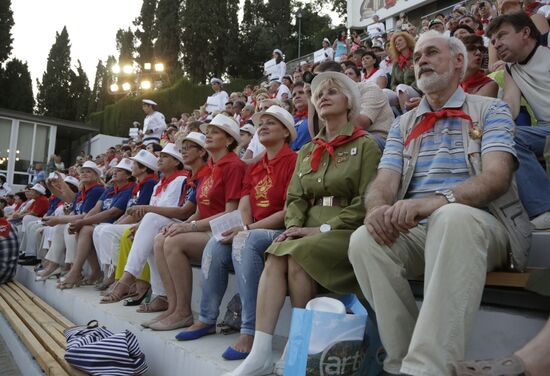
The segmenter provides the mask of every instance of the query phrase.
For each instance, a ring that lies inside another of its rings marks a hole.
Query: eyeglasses
[[[185,146],[182,146],[181,151],[183,152],[187,151],[192,148],[198,148],[196,149],[201,148],[197,145],[189,145]]]

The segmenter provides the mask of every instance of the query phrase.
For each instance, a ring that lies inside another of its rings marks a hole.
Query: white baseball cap
[[[74,186],[78,188],[79,186],[79,180],[76,178],[72,176],[67,176],[64,178],[64,182],[69,183],[67,184],[72,184]]]
[[[152,106],[157,106],[158,104],[152,100],[148,99],[144,99],[141,101],[145,104],[154,105]]]
[[[46,194],[46,190],[45,187],[40,184],[35,184],[31,189],[36,191],[41,194],[44,195]]]
[[[206,137],[203,133],[197,132],[190,132],[183,140],[182,142],[187,141],[191,141],[203,148],[205,147],[205,143]]]
[[[261,117],[268,115],[273,117],[279,121],[289,130],[290,134],[291,142],[296,139],[297,135],[294,123],[294,119],[292,115],[288,111],[277,105],[274,105],[269,107],[266,111],[258,112],[253,115],[252,120],[257,128],[261,123]]]
[[[206,124],[201,124],[200,128],[203,133],[206,133],[207,128],[210,126],[214,126],[224,131],[232,137],[234,138],[237,143],[240,143],[240,139],[239,126],[234,119],[223,114],[219,114],[214,117],[210,123]]]
[[[82,166],[81,168],[85,168],[92,169],[100,178],[102,175],[102,170],[98,167],[96,163],[92,161],[85,161]]]
[[[158,158],[153,154],[147,151],[142,149],[135,156],[130,158],[130,159],[140,163],[141,164],[154,171],[158,171]]]
[[[240,128],[240,132],[246,132],[253,136],[254,135],[256,130],[255,129],[253,125],[249,123],[247,123]]]
[[[122,169],[127,171],[131,173],[132,171],[132,161],[128,158],[124,158],[114,167],[117,168]]]
[[[169,143],[165,145],[165,146],[161,151],[161,153],[167,154],[173,157],[183,164],[184,163],[182,155],[180,149],[173,143]]]

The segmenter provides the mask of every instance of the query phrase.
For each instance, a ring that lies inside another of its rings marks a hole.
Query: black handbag
[[[235,294],[228,303],[226,311],[224,318],[222,322],[217,325],[221,328],[221,333],[225,334],[225,335],[240,331],[242,321],[241,316],[242,305],[239,294]]]

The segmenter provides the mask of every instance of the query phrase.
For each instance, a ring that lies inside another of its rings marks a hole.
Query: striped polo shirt
[[[461,127],[465,120],[460,118],[445,118],[436,122],[434,127],[421,136],[420,150],[415,169],[407,194],[406,198],[416,198],[431,194],[438,190],[449,189],[469,178],[468,167],[463,142]],[[513,141],[514,125],[508,105],[502,101],[496,99],[488,111],[486,117],[483,122],[481,150],[482,155],[489,152],[498,151],[508,152],[517,159]],[[388,136],[384,152],[378,168],[391,170],[403,174],[403,155],[404,141],[400,131],[399,117],[393,124]],[[465,100],[465,92],[459,87],[442,108],[462,108]],[[417,109],[415,124],[417,124],[425,113],[433,111],[424,96]]]

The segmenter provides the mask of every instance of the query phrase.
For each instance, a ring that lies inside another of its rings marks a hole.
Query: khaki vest
[[[507,192],[497,199],[489,203],[488,209],[506,228],[509,238],[509,261],[508,270],[513,271],[524,271],[527,264],[528,253],[531,245],[531,235],[532,227],[527,214],[518,196],[516,183],[514,178]],[[402,200],[405,196],[412,178],[420,149],[421,139],[420,137],[411,141],[403,151],[403,165],[402,178],[397,200]],[[481,139],[470,138],[468,122],[463,122],[462,131],[464,150],[470,176],[480,175],[482,169],[481,154]],[[483,129],[483,122],[489,109],[495,100],[491,98],[467,94],[462,110],[470,116],[474,125]],[[415,125],[416,115],[416,108],[400,117],[400,124],[402,139],[405,140]]]

